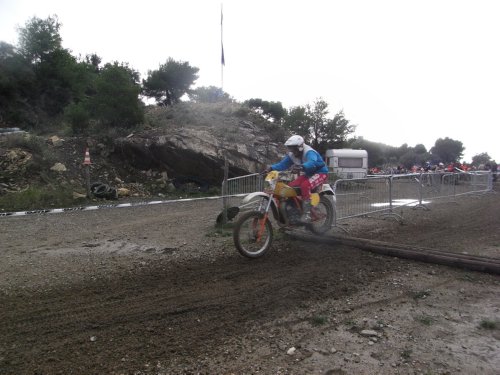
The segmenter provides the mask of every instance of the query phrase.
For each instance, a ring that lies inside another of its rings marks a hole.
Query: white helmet
[[[293,135],[285,142],[285,146],[290,147],[298,147],[298,150],[301,151],[303,150],[304,140],[300,135]]]

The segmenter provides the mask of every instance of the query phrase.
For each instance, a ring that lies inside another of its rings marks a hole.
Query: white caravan
[[[344,179],[359,178],[364,178],[367,176],[368,166],[368,153],[366,150],[344,149],[331,149],[326,151],[326,162],[330,172],[332,172],[337,175],[337,177]]]

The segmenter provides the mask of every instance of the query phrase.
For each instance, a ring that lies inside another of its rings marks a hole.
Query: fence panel
[[[340,179],[359,179],[368,177],[366,172],[345,172],[339,173],[333,172],[329,172],[330,177],[329,178],[334,181]]]
[[[334,182],[333,189],[337,199],[336,206],[337,220],[378,212],[388,211],[391,207],[390,192],[390,177],[371,177],[373,178],[355,179],[340,179]]]
[[[425,206],[435,199],[454,198],[458,195],[492,191],[493,174],[488,172],[464,172],[456,173],[440,172],[398,175],[371,176],[364,178],[340,179],[333,173],[329,173],[328,180],[336,195],[336,219],[339,220],[376,213],[398,215],[394,213],[394,208],[406,206],[411,207]],[[223,202],[225,208],[233,206],[241,207],[241,199],[248,193],[263,190],[263,176],[258,173],[229,179],[223,186]]]
[[[240,206],[242,198],[247,194],[258,191],[262,191],[263,189],[264,176],[258,173],[252,174],[228,179],[222,184],[223,202],[223,208],[226,208],[234,206]]]
[[[483,193],[489,191],[491,191],[493,187],[492,184],[493,178],[493,174],[489,172],[474,172],[473,174],[472,172],[471,185],[472,191],[478,193]]]
[[[411,206],[415,206],[425,204],[426,202],[422,200],[422,187],[420,183],[420,174],[406,174],[404,175],[393,175],[391,178],[392,185],[391,186],[391,197],[392,207]]]

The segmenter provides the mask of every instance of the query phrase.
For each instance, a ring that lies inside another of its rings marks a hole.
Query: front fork
[[[258,211],[260,212],[264,212],[262,213],[267,214],[271,208],[271,206],[273,198],[274,197],[270,196],[267,198],[262,198],[259,204]]]
[[[262,212],[262,208],[264,208],[263,213],[263,217],[258,220],[258,228],[256,241],[259,242],[261,239],[263,234],[264,234],[266,222],[269,218],[269,211],[271,208],[272,201],[273,197],[269,197],[264,205],[265,199],[262,199],[262,200],[259,206],[259,212]]]

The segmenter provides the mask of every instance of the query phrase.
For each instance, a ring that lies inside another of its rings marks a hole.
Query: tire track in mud
[[[305,244],[295,243],[290,250],[280,251],[278,247],[267,258],[250,261],[237,256],[221,257],[211,264],[200,260],[176,264],[158,262],[152,267],[133,274],[86,284],[76,284],[52,293],[19,293],[13,296],[1,296],[0,318],[2,324],[0,331],[0,370],[10,373],[49,372],[80,372],[74,369],[85,368],[87,372],[116,372],[142,368],[146,362],[156,360],[182,362],[195,361],[197,357],[216,352],[218,344],[246,332],[250,324],[274,319],[289,311],[319,300],[350,294],[366,284],[386,267],[387,261],[380,257],[349,249],[324,250],[317,245],[305,250]],[[355,263],[357,272],[349,272]]]
[[[185,373],[184,369],[198,369],[209,361],[213,369],[219,370],[229,358],[222,350],[240,348],[242,336],[248,343],[254,332],[276,324],[284,316],[300,317],[300,323],[323,311],[316,306],[331,307],[341,321],[366,308],[373,310],[390,304],[390,300],[372,296],[370,290],[385,290],[385,281],[397,269],[411,268],[410,262],[367,253],[343,246],[313,245],[296,241],[276,241],[268,257],[251,261],[241,258],[232,248],[228,251],[222,238],[209,238],[214,208],[199,204],[188,207],[160,207],[133,210],[135,217],[123,221],[124,212],[102,210],[103,217],[88,213],[41,218],[13,218],[4,223],[1,243],[8,244],[2,255],[12,260],[3,264],[5,294],[0,294],[0,374]],[[439,247],[458,246],[463,242],[487,237],[489,244],[498,244],[498,206],[497,198],[490,207],[466,201],[449,206],[439,205],[428,212],[410,211],[408,225],[389,222],[357,228],[361,234],[391,241],[400,239],[423,246],[438,240]],[[89,252],[90,261],[78,255],[83,242],[101,242],[116,239],[141,246],[152,246],[189,241],[190,247],[171,254],[152,255],[129,252],[108,261],[109,249]],[[349,305],[347,299],[365,289],[367,298]],[[43,285],[30,274],[50,270]],[[249,366],[242,357],[233,366],[236,373]],[[252,357],[258,362],[267,360],[268,369],[277,368],[275,359]],[[171,228],[180,217],[192,226]],[[155,371],[155,361],[160,361],[165,372]],[[260,331],[250,344],[261,345]],[[398,291],[413,293],[412,284]],[[297,328],[284,320],[285,330]],[[91,272],[93,267],[102,268],[102,272]],[[23,236],[24,231],[37,235]]]

